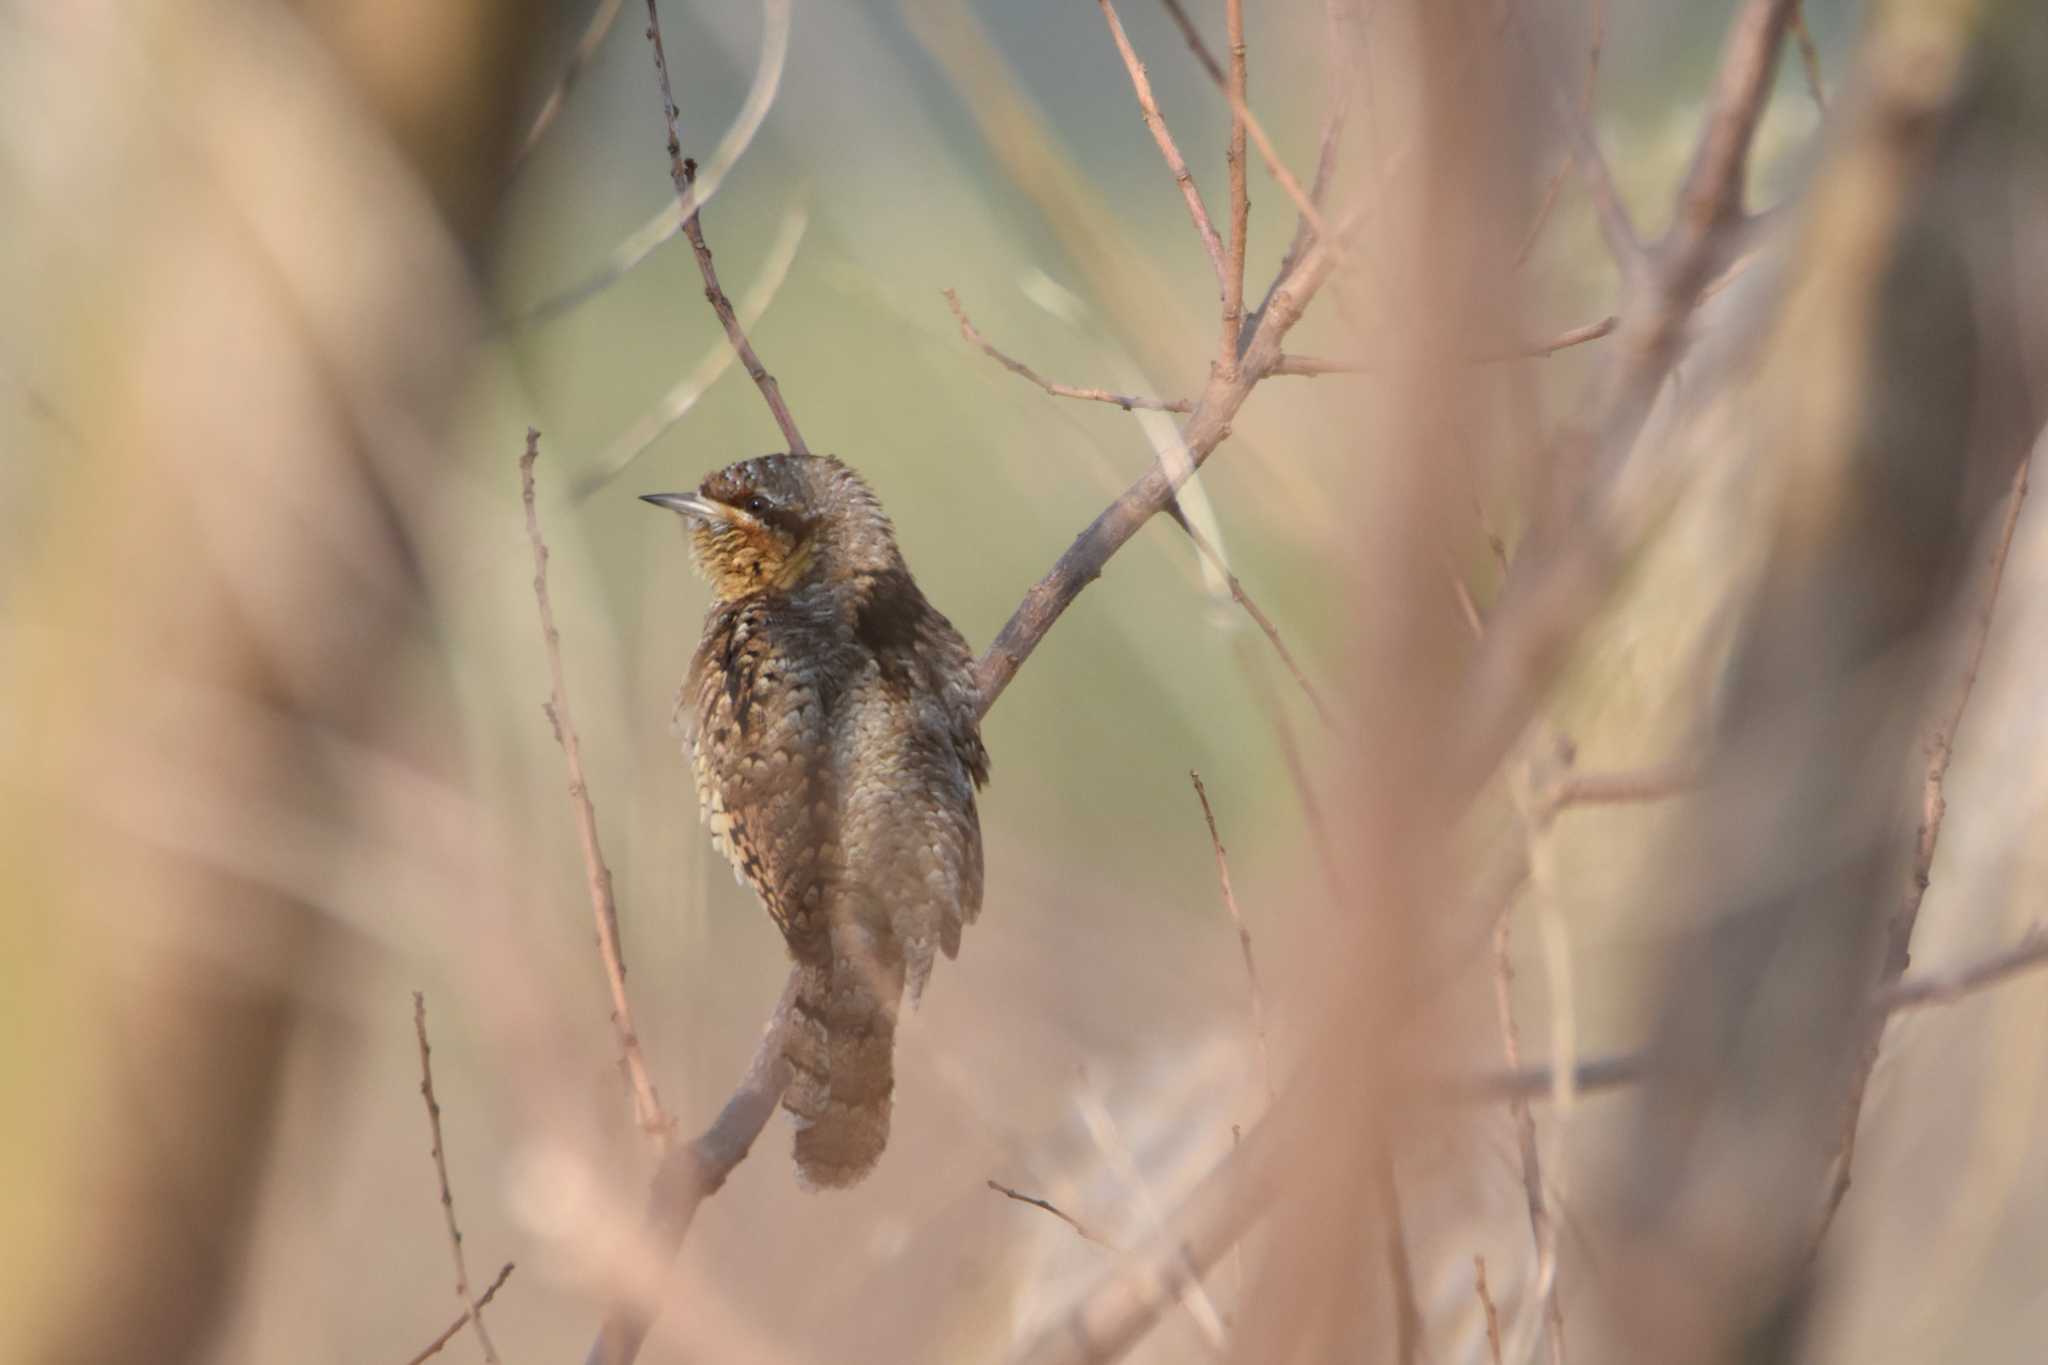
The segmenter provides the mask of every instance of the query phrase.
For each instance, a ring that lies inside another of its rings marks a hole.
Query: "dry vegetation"
[[[6,1361],[651,1359],[1657,1361],[2018,1359],[2042,1338],[2044,964],[2035,828],[2048,797],[2036,640],[2048,639],[2048,542],[2026,498],[2048,398],[2048,10],[1879,3],[1822,24],[1795,0],[1734,0],[1675,95],[1650,96],[1658,7],[1568,3],[1099,3],[1089,37],[1019,74],[973,10],[920,0],[875,15],[762,0],[747,63],[716,56],[732,14],[633,5],[216,3],[0,10],[17,319],[0,354],[16,467],[1,471],[9,774],[0,821],[11,1001]],[[803,1195],[776,1140],[788,993],[772,932],[708,865],[664,704],[700,608],[673,544],[599,524],[626,470],[680,485],[735,454],[735,431],[875,470],[924,582],[973,639],[990,749],[990,913],[904,1032],[895,1143],[860,1191]],[[669,177],[658,212],[570,289],[537,291],[515,263],[574,171],[546,160],[583,100],[631,104],[630,180]],[[1043,106],[1069,99],[1127,150],[1115,185],[1092,184]],[[985,179],[928,171],[935,135],[902,112],[944,86]],[[573,390],[656,380],[667,395],[600,448]],[[556,367],[542,339],[625,295],[660,322],[580,334],[600,362]],[[842,295],[861,332],[774,323],[804,290]],[[825,124],[866,134],[851,166]]]

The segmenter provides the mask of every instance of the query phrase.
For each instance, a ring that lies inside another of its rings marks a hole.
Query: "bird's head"
[[[679,513],[689,525],[694,562],[721,601],[761,592],[787,592],[861,573],[885,570],[901,563],[891,526],[875,495],[856,471],[830,456],[771,454],[733,463],[705,478],[695,493],[642,494],[643,500]]]

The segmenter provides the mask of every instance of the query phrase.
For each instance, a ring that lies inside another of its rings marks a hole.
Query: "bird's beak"
[[[678,513],[700,523],[707,524],[724,519],[723,510],[719,505],[693,493],[656,493],[641,495],[641,500]]]

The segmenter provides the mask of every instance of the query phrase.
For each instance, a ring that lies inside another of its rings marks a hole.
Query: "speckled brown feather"
[[[719,593],[677,703],[677,721],[690,745],[703,812],[716,844],[773,917],[801,971],[797,1028],[788,1052],[796,1076],[783,1102],[798,1121],[796,1160],[805,1179],[817,1185],[850,1185],[871,1169],[888,1138],[895,1018],[904,990],[920,997],[937,951],[952,957],[981,904],[983,867],[975,788],[988,778],[987,754],[978,736],[971,656],[958,632],[928,603],[904,565],[878,501],[851,469],[826,457],[769,456],[731,466],[706,479],[699,496],[725,510],[695,531],[695,556]]]

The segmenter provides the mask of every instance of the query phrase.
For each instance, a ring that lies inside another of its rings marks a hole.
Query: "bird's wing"
[[[829,713],[835,701],[812,623],[754,600],[741,600],[714,611],[677,701],[677,719],[691,751],[702,812],[716,846],[729,859],[739,880],[756,891],[799,959],[814,960],[828,951],[822,912],[827,875],[838,854],[837,798],[832,789]]]

